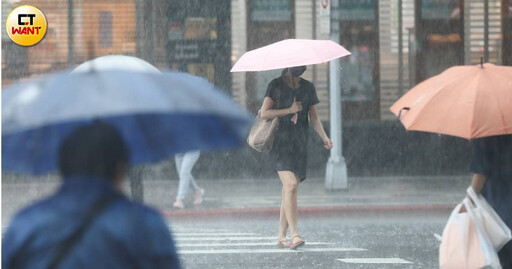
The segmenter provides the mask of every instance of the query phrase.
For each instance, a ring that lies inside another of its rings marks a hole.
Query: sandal
[[[290,244],[290,243],[288,239],[280,240],[278,237],[277,240],[277,247],[280,248],[289,248]]]
[[[185,208],[184,204],[182,200],[177,200],[173,203],[173,207],[179,209],[183,209]]]
[[[193,204],[196,205],[200,205],[203,201],[204,189],[199,188],[196,192],[194,196],[194,200]]]
[[[292,237],[291,242],[289,246],[289,249],[292,250],[296,250],[297,248],[305,245],[305,241],[303,239],[302,240],[298,234]],[[297,237],[301,240],[297,241],[299,242],[293,243],[293,240],[296,236]]]

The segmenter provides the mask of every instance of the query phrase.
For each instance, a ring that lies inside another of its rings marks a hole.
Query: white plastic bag
[[[498,256],[487,235],[479,218],[475,216],[474,207],[466,197],[461,204],[457,205],[452,212],[443,232],[441,245],[439,249],[439,260],[441,269],[467,269],[488,268],[501,269]],[[466,208],[467,212],[459,213],[463,204]]]
[[[475,205],[474,210],[476,217],[480,218],[486,232],[494,248],[498,251],[508,242],[512,239],[512,234],[510,229],[503,221],[492,207],[488,203],[483,196],[476,193],[471,186],[467,190],[468,195],[473,201]]]

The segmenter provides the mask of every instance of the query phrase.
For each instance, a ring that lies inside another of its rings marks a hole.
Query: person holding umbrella
[[[317,133],[323,141],[325,148],[331,149],[334,145],[327,135],[318,117],[316,106],[319,102],[314,85],[310,82],[300,77],[306,71],[306,65],[325,63],[352,54],[339,44],[330,40],[286,39],[245,53],[240,57],[232,68],[230,72],[264,71],[269,70],[284,69],[281,76],[270,82],[261,109],[260,117],[264,119],[279,118],[279,124],[270,154],[280,179],[283,185],[278,237],[277,242],[279,247],[294,249],[305,244],[304,240],[299,236],[297,228],[297,189],[298,183],[306,179],[308,129],[310,121]],[[292,237],[290,243],[286,238],[288,226]]]
[[[473,174],[471,186],[477,194],[481,194],[508,227],[512,227],[512,179],[512,67],[506,66],[498,66],[488,63],[483,64],[483,58],[480,65],[450,67],[443,72],[422,82],[410,90],[389,108],[397,116],[407,130],[431,132],[461,137],[470,140],[473,146],[473,155],[470,166],[470,170]],[[512,243],[508,242],[498,253],[503,268],[512,268]],[[467,210],[462,206],[462,211]]]
[[[330,149],[334,146],[326,133],[318,116],[316,106],[319,102],[314,85],[310,82],[300,77],[306,71],[306,66],[299,66],[284,69],[281,76],[270,82],[261,109],[261,117],[265,119],[279,118],[279,128],[276,134],[273,147],[270,153],[275,168],[283,185],[278,237],[278,246],[294,249],[306,243],[300,236],[297,228],[297,188],[299,183],[306,179],[308,130],[309,121],[322,140],[326,149]],[[286,237],[288,227],[290,228],[291,240],[289,243]]]
[[[167,226],[160,214],[136,202],[130,201],[119,192],[128,166],[156,162],[171,158],[177,153],[203,149],[234,148],[242,144],[252,123],[250,114],[221,92],[205,79],[181,72],[167,72],[157,73],[121,70],[92,70],[88,72],[60,72],[16,83],[2,90],[2,171],[40,175],[59,170],[65,179],[61,188],[56,194],[20,213],[11,223],[3,238],[2,268],[58,268],[60,262],[63,268],[89,267],[94,268],[178,268],[179,262]],[[93,123],[98,120],[103,124]]]
[[[2,268],[78,268],[82,267],[95,268],[180,268],[179,259],[169,230],[160,213],[142,204],[131,201],[120,192],[127,173],[131,154],[122,136],[112,125],[100,121],[96,121],[90,124],[79,127],[63,140],[58,153],[59,170],[63,180],[62,186],[55,194],[20,211],[11,223],[2,240]]]

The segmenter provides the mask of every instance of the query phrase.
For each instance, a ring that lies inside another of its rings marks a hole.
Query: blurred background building
[[[230,94],[242,105],[254,111],[260,106],[269,81],[280,74],[281,70],[255,73],[229,73],[231,66],[245,52],[287,38],[329,39],[329,34],[323,33],[320,18],[323,0],[186,0],[149,0],[36,0],[26,1],[4,0],[2,6],[2,87],[18,80],[49,72],[73,67],[89,59],[108,54],[122,54],[140,57],[160,68],[171,68],[205,77]],[[495,64],[512,65],[512,0],[339,0],[340,43],[353,54],[341,60],[343,114],[344,120],[385,120],[394,118],[388,111],[389,106],[411,87],[451,66],[480,63],[480,56]],[[15,7],[24,4],[34,5],[44,12],[48,21],[48,31],[42,42],[30,48],[21,47],[10,41],[5,31],[5,22],[8,14]],[[319,111],[323,121],[328,121],[328,64],[311,66],[305,77],[315,83],[320,100]]]

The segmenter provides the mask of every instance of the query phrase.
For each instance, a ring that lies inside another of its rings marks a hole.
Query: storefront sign
[[[184,33],[183,24],[179,22],[172,22],[174,23],[169,23],[168,32],[168,39],[171,40],[180,40],[184,39]]]
[[[330,34],[330,11],[331,1],[327,0],[316,0],[320,2],[320,18],[319,16],[320,24],[320,32],[323,34]]]
[[[292,15],[291,6],[291,0],[252,0],[250,8],[251,8],[251,20],[257,22],[266,22],[287,21],[291,21],[291,13]]]
[[[169,41],[169,60],[174,63],[176,62],[185,63],[194,62],[198,63],[211,61],[215,54],[210,53],[216,50],[217,45],[215,41],[203,40],[181,40],[179,41]]]
[[[359,20],[375,20],[376,0],[339,0],[340,16],[340,21]]]

